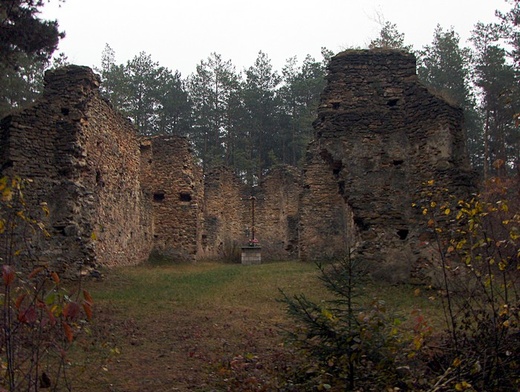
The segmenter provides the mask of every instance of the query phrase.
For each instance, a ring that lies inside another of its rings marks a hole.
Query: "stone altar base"
[[[261,264],[261,248],[256,246],[245,246],[241,248],[242,252],[241,253],[241,264],[244,265],[256,265]]]

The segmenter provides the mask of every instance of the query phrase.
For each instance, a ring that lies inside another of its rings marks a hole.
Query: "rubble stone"
[[[419,200],[423,182],[431,180],[455,193],[467,194],[472,190],[473,178],[465,150],[462,126],[463,114],[461,109],[451,105],[431,92],[417,80],[415,56],[398,51],[377,50],[349,50],[334,56],[329,65],[328,83],[322,95],[315,126],[315,139],[309,147],[304,172],[304,184],[300,208],[301,224],[301,252],[304,259],[339,257],[348,249],[353,250],[368,263],[374,263],[373,274],[394,281],[405,281],[409,279],[419,256],[417,249],[418,236],[424,231],[423,220],[418,218],[411,204]]]
[[[252,234],[252,195],[255,199],[255,236],[262,250],[261,260],[297,258],[304,260],[336,259],[349,250],[369,264],[374,276],[396,282],[408,281],[417,275],[417,265],[424,256],[417,244],[428,232],[411,204],[419,198],[423,182],[432,180],[454,193],[467,194],[472,190],[473,180],[465,150],[462,128],[462,111],[432,93],[417,80],[415,56],[403,52],[383,50],[354,50],[337,54],[329,63],[328,83],[322,95],[314,127],[314,140],[309,144],[303,171],[287,166],[274,167],[256,187],[249,188],[229,169],[220,166],[203,174],[187,139],[176,136],[139,137],[130,121],[119,114],[99,93],[100,78],[87,67],[68,66],[46,74],[44,95],[32,107],[4,118],[0,124],[0,162],[3,174],[15,174],[32,181],[26,192],[30,208],[35,209],[43,202],[47,203],[51,215],[42,218],[52,236],[34,239],[35,254],[58,270],[74,271],[101,266],[132,265],[145,261],[153,250],[174,260],[222,259],[240,261],[241,247],[248,244]]]

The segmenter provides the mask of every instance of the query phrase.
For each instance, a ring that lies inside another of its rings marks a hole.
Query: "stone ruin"
[[[419,83],[416,73],[416,61],[413,55],[397,51],[379,50],[353,50],[338,54],[330,62],[327,86],[322,95],[315,126],[315,139],[309,146],[304,171],[300,210],[300,249],[302,258],[310,260],[325,256],[334,258],[344,253],[347,247],[367,263],[374,264],[370,269],[374,275],[390,281],[409,281],[410,277],[417,276],[418,261],[425,259],[417,245],[428,233],[423,224],[424,217],[419,217],[411,204],[421,198],[422,184],[430,180],[456,194],[467,195],[473,190],[474,179],[465,149],[462,109],[452,106]]]
[[[50,216],[42,218],[52,236],[35,241],[35,253],[55,269],[71,273],[99,266],[133,265],[145,261],[151,253],[167,256],[170,260],[237,259],[241,245],[246,243],[251,231],[251,194],[256,197],[256,231],[262,246],[262,260],[290,259],[315,260],[341,257],[348,247],[373,266],[374,275],[383,275],[392,270],[393,280],[408,281],[422,256],[415,243],[425,230],[411,207],[422,182],[433,178],[456,192],[468,192],[471,187],[471,174],[464,147],[461,109],[452,106],[430,92],[418,82],[414,56],[397,51],[347,51],[334,56],[329,66],[328,84],[322,96],[315,127],[315,138],[309,146],[303,172],[291,167],[281,166],[274,169],[253,189],[247,187],[228,168],[220,167],[203,174],[187,139],[176,136],[139,137],[128,119],[122,117],[99,93],[100,78],[88,67],[68,66],[46,74],[44,95],[32,107],[4,118],[0,124],[0,161],[4,174],[15,174],[32,180],[26,193],[30,205],[49,204]]]

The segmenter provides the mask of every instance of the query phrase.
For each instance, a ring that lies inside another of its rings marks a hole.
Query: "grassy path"
[[[86,361],[92,363],[84,373],[74,373],[74,390],[127,392],[140,391],[276,391],[281,378],[289,374],[297,358],[289,347],[285,347],[281,327],[291,325],[283,304],[277,301],[281,296],[280,288],[291,295],[303,294],[312,299],[319,300],[328,296],[317,278],[319,275],[315,265],[296,262],[282,262],[251,266],[201,263],[197,264],[146,266],[109,270],[103,282],[87,282],[88,288],[95,300],[96,306],[91,338],[77,344],[81,358],[80,363]],[[392,306],[400,306],[406,314],[412,308],[428,306],[424,300],[414,297],[412,288],[395,287],[377,288],[378,297],[386,297]]]
[[[96,344],[88,348],[87,354],[90,361],[101,364],[95,373],[79,375],[74,390],[103,391],[203,391],[237,390],[260,384],[274,386],[276,380],[272,374],[277,366],[286,366],[291,354],[284,349],[279,327],[287,321],[283,304],[277,302],[279,287],[293,294],[300,293],[317,297],[322,289],[318,281],[316,268],[312,265],[293,262],[284,262],[255,266],[220,264],[204,264],[161,266],[147,266],[110,270],[103,282],[89,282],[88,287],[96,302],[96,318],[93,328]]]

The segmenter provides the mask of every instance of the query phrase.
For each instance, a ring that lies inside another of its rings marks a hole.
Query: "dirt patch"
[[[285,381],[280,379],[294,359],[291,350],[285,346],[280,323],[266,319],[251,309],[220,309],[220,311],[200,309],[183,310],[175,309],[155,313],[154,320],[127,318],[120,311],[107,307],[98,310],[98,318],[92,332],[97,343],[90,347],[90,354],[98,356],[100,365],[96,373],[81,377],[82,381],[74,390],[103,391],[219,391],[275,390]]]

